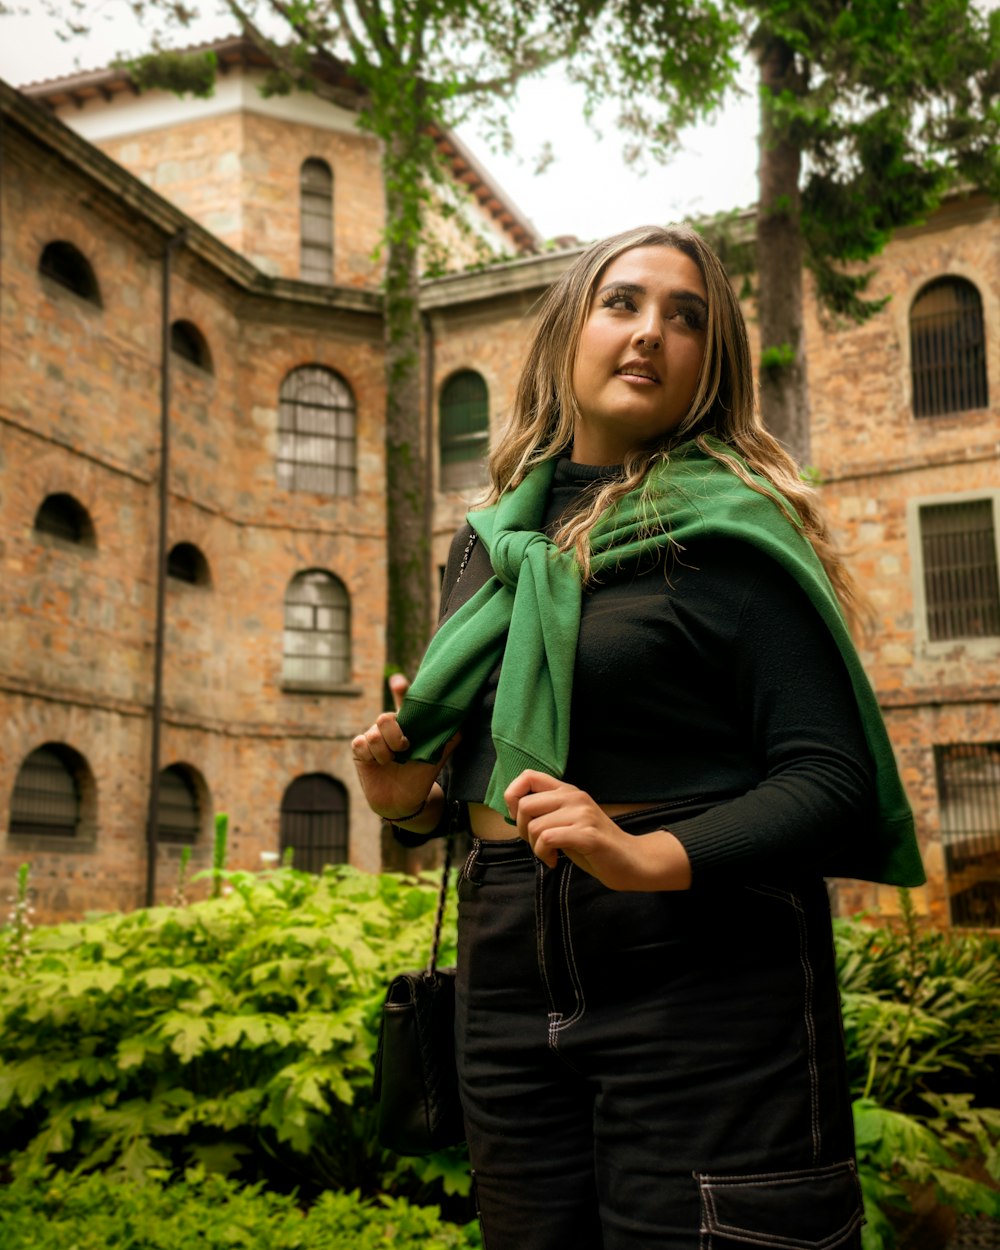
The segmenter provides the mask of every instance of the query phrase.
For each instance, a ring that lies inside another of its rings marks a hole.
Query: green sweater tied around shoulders
[[[411,746],[396,758],[435,762],[502,659],[491,729],[498,759],[484,801],[507,819],[504,789],[527,768],[562,778],[568,757],[572,686],[581,611],[582,577],[573,552],[560,552],[540,528],[556,464],[553,458],[539,465],[493,506],[469,513],[468,520],[490,556],[494,574],[434,635],[397,718]],[[746,471],[764,494],[748,487],[738,475],[690,441],[675,450],[669,461],[653,466],[643,487],[630,493],[598,520],[591,533],[591,562],[594,575],[635,567],[662,549],[716,536],[749,542],[777,561],[801,586],[833,635],[850,676],[875,769],[879,819],[864,876],[898,885],[920,885],[925,879],[914,833],[913,819],[877,702],[854,646],[833,587],[792,508],[769,481],[753,473],[733,449],[711,438],[710,446]]]

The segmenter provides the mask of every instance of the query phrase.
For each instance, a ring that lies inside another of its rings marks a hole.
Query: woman
[[[450,756],[449,800],[460,803],[474,841],[460,878],[457,1047],[468,1138],[487,1250],[726,1250],[735,1246],[854,1247],[861,1218],[824,873],[914,884],[923,879],[910,816],[882,723],[836,602],[852,609],[851,588],[806,486],[756,415],[745,323],[721,264],[698,236],[685,228],[639,228],[590,247],[544,300],[506,434],[491,457],[492,501],[456,536],[445,580],[443,622],[398,713],[385,713],[352,746],[371,808],[412,836],[440,831],[447,802],[437,774]]]

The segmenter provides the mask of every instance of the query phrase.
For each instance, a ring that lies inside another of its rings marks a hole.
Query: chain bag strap
[[[425,970],[397,975],[390,984],[383,1004],[375,1066],[373,1090],[378,1107],[378,1137],[381,1145],[402,1155],[424,1155],[462,1142],[465,1136],[455,1060],[455,968],[437,968],[438,956],[460,805],[455,801],[449,805],[448,824],[430,958]],[[465,571],[477,538],[474,530],[466,545],[455,584]]]
[[[383,1005],[374,1077],[374,1095],[378,1105],[378,1137],[381,1145],[402,1155],[424,1155],[461,1142],[465,1136],[455,1060],[455,968],[437,968],[440,937],[447,896],[451,855],[459,806],[456,802],[451,809],[430,959],[425,970],[397,975],[391,982]]]
[[[456,829],[458,804],[456,802],[450,814],[449,825],[445,840],[442,874],[430,958],[426,972],[430,977],[435,974],[443,920],[446,904],[449,875]]]

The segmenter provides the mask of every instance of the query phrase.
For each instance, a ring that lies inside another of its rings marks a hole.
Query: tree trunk
[[[405,135],[387,143],[384,167],[388,231],[385,312],[387,539],[388,568],[387,663],[412,677],[427,645],[430,628],[430,538],[427,515],[425,445],[421,407],[421,329],[418,282],[418,231],[407,228],[414,210],[401,188],[397,172],[408,160]]]
[[[761,92],[759,191],[756,237],[759,294],[758,305],[761,347],[760,374],[762,417],[767,428],[802,465],[809,461],[809,419],[803,321],[802,246],[799,181],[802,153],[785,126],[774,118],[770,96],[777,97],[784,91],[799,95],[803,85],[790,48],[783,40],[766,36],[761,39],[758,57]]]

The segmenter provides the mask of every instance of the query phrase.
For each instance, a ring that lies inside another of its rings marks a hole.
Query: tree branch
[[[561,60],[561,53],[557,51],[549,52],[532,52],[525,62],[511,69],[509,73],[491,78],[468,80],[453,85],[450,96],[465,96],[479,93],[484,94],[501,93],[508,88],[514,86],[521,80]]]
[[[269,38],[256,24],[238,0],[224,0],[230,12],[241,24],[245,32],[258,49],[274,62],[278,69],[287,75],[297,86],[331,102],[339,102],[337,94],[329,85],[315,78],[309,71],[302,68],[288,50]]]
[[[371,48],[384,57],[386,53],[395,55],[395,50],[389,35],[389,23],[377,4],[377,0],[373,4],[367,0],[352,0],[360,18],[365,32],[370,42]],[[333,0],[339,9],[344,9],[343,0]],[[362,41],[358,38],[358,48],[364,47]],[[365,56],[368,60],[368,52],[366,48]]]

